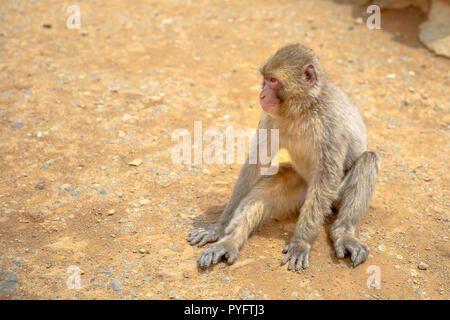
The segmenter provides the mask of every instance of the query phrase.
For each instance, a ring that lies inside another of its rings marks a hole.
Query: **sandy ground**
[[[417,39],[417,27],[425,18],[415,9],[382,12],[382,30],[370,30],[355,18],[367,17],[359,8],[344,1],[266,1],[260,0],[238,1],[117,1],[7,1],[0,1],[0,221],[0,299],[398,299],[449,299],[449,127],[449,60],[429,53]],[[241,165],[176,165],[171,162],[172,132],[179,127],[193,132],[194,120],[201,120],[204,128],[255,128],[259,117],[258,92],[260,84],[258,68],[280,45],[299,41],[318,52],[330,78],[346,92],[361,111],[368,128],[369,148],[381,154],[382,168],[370,208],[359,228],[360,237],[372,250],[366,263],[354,269],[348,259],[336,260],[326,227],[322,227],[311,253],[309,269],[292,273],[280,265],[282,249],[290,239],[295,221],[270,221],[250,238],[232,267],[223,262],[208,270],[198,270],[196,260],[201,250],[188,245],[185,239],[192,229],[218,219],[208,208],[226,203]],[[81,8],[81,29],[67,29],[67,7],[73,3]],[[68,283],[80,270],[80,289],[69,289]],[[143,161],[136,167],[128,164],[137,158]]]

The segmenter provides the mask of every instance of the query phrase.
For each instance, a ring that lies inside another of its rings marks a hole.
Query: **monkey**
[[[217,222],[192,231],[187,240],[192,245],[202,246],[210,242],[214,242],[200,253],[198,260],[199,267],[209,267],[224,258],[229,264],[235,263],[239,251],[255,228],[268,217],[278,212],[283,212],[298,215],[293,235],[282,251],[285,255],[280,265],[288,264],[288,269],[297,271],[308,268],[311,247],[320,226],[328,216],[335,212],[336,217],[329,232],[338,259],[349,253],[354,268],[364,262],[369,255],[369,247],[361,242],[355,234],[358,223],[369,207],[380,165],[380,160],[376,152],[367,150],[366,128],[358,109],[351,103],[347,95],[328,78],[315,52],[300,44],[289,44],[276,51],[260,69],[263,80],[262,90],[259,97],[262,113],[258,126],[259,129],[279,129],[279,147],[287,150],[291,160],[287,163],[280,163],[277,174],[263,176],[260,170],[263,166],[259,160],[255,163],[249,163],[248,158],[241,169],[230,199]],[[270,137],[265,143],[271,144]]]

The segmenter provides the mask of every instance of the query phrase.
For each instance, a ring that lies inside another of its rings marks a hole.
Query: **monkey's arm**
[[[256,159],[256,163],[250,163],[248,155],[245,163],[240,171],[238,179],[232,191],[231,197],[218,221],[214,224],[208,225],[207,227],[194,230],[191,234],[188,239],[191,245],[197,244],[198,248],[209,242],[217,241],[225,235],[225,228],[231,220],[235,211],[242,199],[246,196],[261,177],[261,169],[270,165],[270,160],[268,165],[263,165],[260,160],[260,158],[257,154]],[[258,125],[258,129],[266,129],[268,132],[272,127],[273,123],[270,116],[263,114]],[[258,149],[263,148],[271,149],[271,135],[269,131],[265,136],[268,139],[258,139],[258,135],[256,138],[258,143]],[[272,159],[276,154],[270,154]]]
[[[262,164],[260,160],[259,154],[256,155],[256,163],[250,163],[248,156],[241,170],[237,181],[233,189],[231,197],[222,215],[216,223],[222,225],[220,226],[226,227],[240,201],[246,196],[261,177],[261,168],[270,166],[270,160],[268,164]],[[260,152],[261,148],[266,148],[271,151],[271,135],[269,131],[272,127],[272,118],[266,114],[263,114],[258,125],[258,132],[255,138],[258,144],[258,151]],[[265,140],[258,137],[260,128],[266,130]],[[276,155],[270,154],[271,159]]]
[[[330,213],[332,202],[335,200],[339,190],[339,186],[343,175],[343,152],[333,148],[335,152],[326,149],[327,155],[320,160],[319,168],[311,180],[308,189],[305,201],[301,209],[294,233],[289,245],[285,247],[283,251],[286,255],[282,262],[282,266],[289,261],[288,270],[294,269],[298,270],[302,267],[307,269],[309,262],[309,255],[312,243],[317,234],[318,228],[323,222],[326,215]]]

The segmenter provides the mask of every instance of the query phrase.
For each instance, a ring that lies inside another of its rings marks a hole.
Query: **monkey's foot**
[[[226,257],[225,258],[230,265],[237,259],[238,251],[237,247],[230,244],[225,241],[221,242],[212,245],[206,249],[202,251],[198,260],[199,265],[202,267],[207,267],[213,264],[217,264],[222,257]]]
[[[187,240],[191,245],[197,245],[197,247],[201,247],[207,243],[210,242],[214,242],[220,239],[222,235],[221,229],[217,226],[213,224],[203,228],[199,228],[193,231],[190,235]]]
[[[334,242],[335,251],[338,258],[344,258],[346,251],[350,253],[351,257],[354,267],[356,267],[367,259],[369,252],[369,247],[363,244],[356,238],[350,235],[345,235],[341,238],[340,238]]]
[[[306,269],[309,264],[309,257],[311,246],[304,241],[292,240],[282,251],[286,254],[284,258],[281,263],[281,265],[286,264],[289,260],[288,270],[294,269],[294,265],[297,272],[301,268]]]

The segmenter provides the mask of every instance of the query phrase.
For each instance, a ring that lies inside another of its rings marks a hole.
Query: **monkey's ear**
[[[317,76],[314,68],[313,65],[308,65],[305,70],[305,76],[308,83],[312,86],[313,86],[316,84],[317,80]]]

